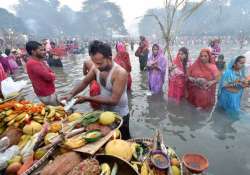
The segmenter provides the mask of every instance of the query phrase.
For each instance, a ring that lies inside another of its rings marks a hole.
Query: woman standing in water
[[[180,48],[176,57],[173,62],[173,65],[171,66],[170,67],[169,86],[168,91],[168,97],[172,98],[177,103],[179,103],[182,98],[185,97],[186,88],[187,78],[187,70],[190,65],[189,62],[189,56],[188,49],[184,47],[183,47],[181,48]]]
[[[202,49],[199,56],[196,61],[192,64],[188,70],[188,96],[187,100],[198,109],[203,108],[201,109],[206,109],[211,107],[213,106],[215,102],[215,98],[216,84],[220,74],[215,64],[213,64],[212,59],[211,53],[209,49]]]
[[[240,105],[242,94],[243,94],[244,88],[248,86],[248,82],[246,82],[245,67],[246,58],[243,56],[238,56],[237,58],[232,60],[227,67],[227,69],[222,76],[220,83],[220,85],[218,95],[218,106],[224,109],[229,115],[233,116],[237,116],[240,112]]]
[[[127,90],[131,91],[129,90],[131,90],[132,80],[130,72],[131,72],[131,65],[130,58],[125,46],[122,42],[120,42],[116,44],[116,48],[117,54],[115,58],[114,57],[114,61],[126,70],[128,74],[128,77]]]
[[[164,56],[163,52],[159,46],[158,44],[154,44],[152,48],[152,52],[149,56],[147,63],[148,71],[148,80],[149,88],[152,93],[158,93],[162,91],[162,87],[164,83],[165,76],[167,64],[166,62],[166,58]]]

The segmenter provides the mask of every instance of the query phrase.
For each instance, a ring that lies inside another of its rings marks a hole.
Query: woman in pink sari
[[[197,59],[194,64],[192,64],[188,70],[188,98],[187,98],[190,103],[196,107],[199,108],[205,109],[210,108],[214,105],[215,101],[215,97],[216,85],[218,78],[220,74],[216,66],[212,61],[212,57],[211,53],[209,49],[202,49],[200,53],[200,55]]]
[[[190,66],[188,49],[184,47],[180,48],[176,57],[173,62],[173,65],[171,66],[170,67],[169,86],[168,91],[168,97],[170,97],[172,99],[178,104],[183,97],[185,97],[186,88],[187,78],[187,70],[189,66]]]

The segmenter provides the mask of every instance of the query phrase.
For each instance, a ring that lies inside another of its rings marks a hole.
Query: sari
[[[235,62],[235,59],[233,59],[228,65],[226,70],[222,76],[219,87],[218,96],[218,107],[220,107],[229,115],[233,117],[235,117],[239,115],[241,111],[240,108],[241,99],[244,89],[241,85],[236,82],[243,81],[246,79],[245,71],[246,71],[244,66],[239,72],[238,72],[233,69],[233,66]],[[228,85],[232,85],[239,91],[237,92],[233,92],[228,90],[225,86],[227,86]]]
[[[130,72],[131,74],[131,65],[130,58],[128,52],[127,52],[124,44],[122,43],[118,43],[116,46],[117,50],[117,54],[115,58],[114,59],[115,62],[122,67],[127,71],[128,75],[127,90],[131,90],[132,80]]]
[[[162,91],[162,87],[164,83],[166,70],[167,64],[166,59],[163,53],[163,52],[159,46],[158,45],[159,49],[157,56],[154,56],[153,53],[150,54],[147,62],[148,72],[148,83],[149,89],[153,94],[158,93]],[[156,64],[157,66],[156,68],[152,68],[152,64],[153,65]]]
[[[204,109],[210,108],[214,105],[215,101],[216,84],[214,84],[207,89],[202,88],[193,82],[192,83],[189,79],[187,86],[188,96],[187,100],[193,105],[196,107],[200,107]],[[212,59],[211,53],[209,49],[202,49],[201,52],[207,52],[209,56],[209,63],[205,64],[202,63],[200,56],[197,59],[190,67],[188,70],[188,75],[191,77],[198,78],[202,78],[208,81],[216,80],[217,76],[219,76],[219,72],[216,66],[213,62],[213,57]]]
[[[18,64],[16,62],[16,58],[12,55],[10,55],[6,58],[8,59],[11,71],[12,72],[14,72],[14,70],[18,69]]]
[[[138,57],[139,57],[140,69],[142,71],[144,70],[147,64],[147,62],[149,51],[149,42],[145,39],[142,41],[140,41],[139,46],[135,53],[135,56]]]
[[[0,82],[3,80],[7,78],[7,76],[1,63],[0,64]]]
[[[179,103],[182,98],[185,97],[186,86],[187,80],[187,75],[185,71],[185,69],[180,57],[179,54],[178,54],[174,60],[173,63],[174,67],[175,65],[174,71],[173,69],[170,73],[169,79],[168,96],[168,97],[172,98],[176,103]],[[190,65],[190,62],[187,62],[187,69]]]

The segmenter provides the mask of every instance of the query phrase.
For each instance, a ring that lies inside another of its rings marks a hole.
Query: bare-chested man
[[[121,130],[123,139],[130,139],[129,126],[129,113],[127,91],[127,78],[128,76],[126,70],[112,61],[112,51],[109,45],[102,42],[93,41],[90,45],[89,49],[89,53],[92,61],[95,66],[92,66],[90,70],[88,71],[86,76],[79,85],[74,88],[69,94],[66,98],[68,100],[72,98],[84,90],[93,80],[97,80],[98,84],[100,84],[101,90],[101,95],[92,97],[88,96],[77,96],[77,103],[92,102],[98,103],[102,105],[102,109],[106,111],[112,111],[117,113],[122,116],[124,121]]]

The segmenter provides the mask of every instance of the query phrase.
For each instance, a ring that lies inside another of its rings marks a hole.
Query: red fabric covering
[[[122,67],[128,72],[128,76],[127,89],[130,90],[131,90],[132,81],[131,74],[130,74],[132,67],[131,69],[131,64],[129,56],[130,55],[126,52],[118,52],[114,60],[114,61]]]
[[[213,106],[215,102],[215,98],[216,84],[215,84],[206,90],[199,87],[189,81],[188,84],[188,101],[196,107],[209,108]],[[202,63],[200,57],[198,57],[194,64],[188,69],[188,72],[189,76],[196,78],[204,78],[208,81],[215,80],[216,78],[219,74],[219,72],[216,66],[213,62],[210,50],[206,49],[202,49],[201,52],[207,52],[209,55],[209,63],[205,64]]]
[[[92,96],[96,96],[100,95],[101,91],[100,85],[98,84],[96,80],[93,80],[90,85],[90,92],[89,90],[90,96],[94,97]],[[90,106],[95,110],[100,109],[101,105],[97,103],[91,102],[90,101]]]
[[[55,79],[55,75],[53,71],[45,64],[45,62],[30,58],[27,63],[26,66],[27,72],[30,79],[31,80],[34,91],[35,92],[37,96],[39,96],[43,97],[51,95],[54,93],[55,93],[55,85],[54,83]]]

